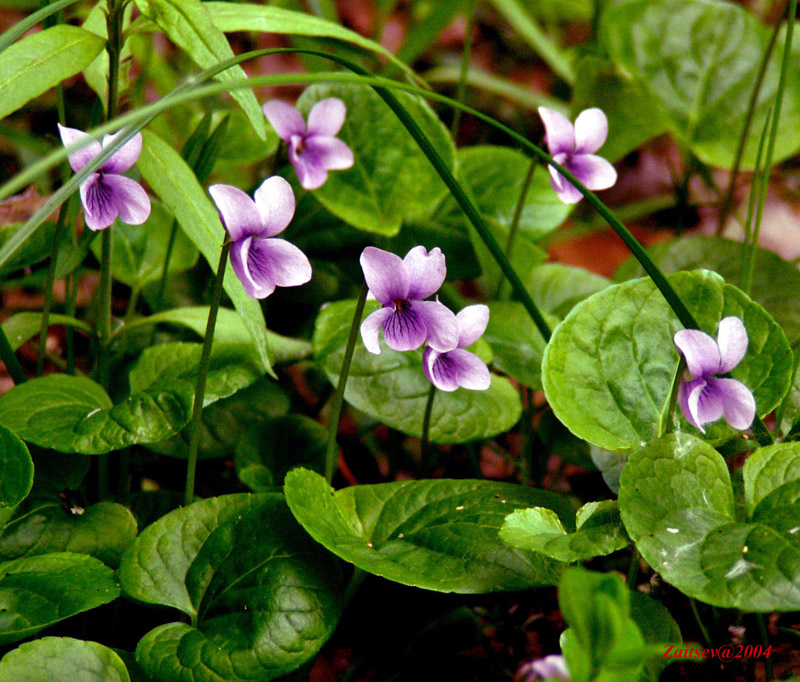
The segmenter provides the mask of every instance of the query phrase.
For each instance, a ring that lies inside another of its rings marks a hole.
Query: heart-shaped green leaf
[[[527,290],[540,310],[553,314],[562,320],[576,304],[609,286],[610,282],[605,278],[580,268],[567,266],[560,263],[544,263],[530,270],[527,276],[523,280]]]
[[[331,557],[308,538],[292,518],[281,494],[238,494],[207,499],[169,513],[145,529],[124,555],[119,575],[126,595],[142,601],[174,607],[192,616],[192,625],[177,623],[165,624],[149,632],[138,644],[136,660],[154,680],[168,682],[189,676],[198,682],[225,680],[270,680],[292,671],[315,654],[332,632],[340,612],[341,585],[338,567]]]
[[[344,398],[352,405],[380,421],[409,435],[421,436],[424,411],[430,386],[422,371],[422,351],[398,352],[383,346],[379,355],[369,353],[359,341],[356,345]],[[517,422],[521,413],[521,404],[516,391],[507,379],[493,375],[490,388],[484,391],[461,389],[452,392],[437,392],[433,405],[429,438],[436,443],[459,443],[490,437],[508,430]],[[318,315],[314,336],[315,356],[321,363],[332,384],[336,386],[355,309],[355,302],[351,300],[332,303]],[[367,303],[365,315],[377,309],[377,304]]]
[[[24,643],[4,656],[0,662],[0,680],[19,682],[51,682],[55,679],[70,680],[77,682],[130,682],[130,677],[124,663],[114,651],[98,643],[63,637],[45,637],[35,641]]]
[[[34,468],[30,453],[24,443],[15,433],[0,424],[0,508],[15,506],[22,502],[30,492],[33,482]]]
[[[100,561],[90,556],[65,552],[23,558],[0,563],[0,644],[7,644],[30,636],[46,627],[71,616],[110,602],[117,598],[120,592],[115,573]]]
[[[305,116],[316,102],[334,96],[344,101],[348,116],[338,136],[353,150],[355,161],[353,168],[330,172],[326,183],[315,191],[315,197],[333,213],[354,226],[367,231],[390,236],[398,232],[403,222],[428,213],[430,209],[448,190],[417,144],[382,99],[370,87],[347,84],[317,85],[308,88],[298,100],[298,107]],[[398,92],[394,94],[413,117],[450,169],[454,166],[455,149],[449,134],[427,103],[406,93]]]
[[[545,351],[543,363],[543,385],[549,401],[557,417],[576,435],[604,449],[627,454],[653,439],[660,433],[679,359],[672,337],[681,326],[663,297],[648,278],[609,287],[577,305],[555,331]],[[749,342],[746,356],[731,373],[753,392],[759,416],[764,416],[777,406],[791,383],[793,357],[784,333],[763,308],[709,270],[670,275],[670,282],[705,332],[716,336],[719,320],[732,314],[742,319],[747,329]],[[707,427],[706,438],[712,440],[727,437],[736,432],[722,420]]]
[[[334,492],[321,476],[299,467],[289,472],[285,480],[286,499],[294,515],[312,537],[336,555],[361,569],[400,583],[443,592],[477,593],[525,589],[538,585],[553,584],[559,573],[559,565],[543,556],[509,547],[498,541],[497,534],[506,515],[514,509],[541,506],[555,509],[564,519],[573,514],[564,498],[548,492],[522,486],[478,480],[427,480],[356,486]]]
[[[633,455],[622,473],[619,506],[626,529],[649,564],[685,594],[717,606],[760,612],[797,610],[800,606],[800,545],[797,534],[798,488],[796,480],[781,484],[783,475],[771,481],[780,486],[764,496],[772,472],[778,471],[786,457],[767,447],[767,454],[755,453],[756,462],[745,475],[748,482],[746,506],[755,509],[747,522],[735,517],[733,490],[725,461],[710,445],[685,433],[675,433],[657,439]],[[791,493],[795,507],[788,506],[785,493]],[[796,457],[794,446],[780,444],[772,448],[790,448]],[[753,502],[763,494],[759,504]]]
[[[37,312],[21,312],[13,315],[2,323],[2,328],[8,339],[11,346],[15,351],[34,336],[40,333],[41,329],[42,314]],[[91,334],[91,328],[85,323],[70,316],[58,314],[50,314],[49,319],[49,326],[62,324],[76,328]]]

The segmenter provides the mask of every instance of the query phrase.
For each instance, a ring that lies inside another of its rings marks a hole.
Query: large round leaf
[[[557,417],[576,435],[606,450],[628,454],[658,436],[664,426],[667,404],[679,361],[679,354],[673,340],[674,333],[682,327],[661,294],[648,278],[609,287],[577,305],[555,331],[545,351],[543,363],[543,385],[549,401]],[[715,336],[720,319],[732,315],[742,319],[748,331],[749,342],[746,356],[731,373],[753,392],[759,416],[764,416],[776,407],[790,386],[793,361],[791,350],[781,329],[762,307],[709,270],[670,275],[670,282],[705,332]],[[712,440],[730,436],[735,432],[723,420],[707,426],[705,437]]]
[[[338,136],[352,149],[355,161],[353,167],[347,170],[331,171],[325,184],[315,191],[315,197],[333,213],[354,226],[371,232],[391,236],[398,232],[403,221],[425,214],[448,190],[423,152],[393,112],[370,87],[347,84],[317,84],[308,88],[298,100],[298,108],[306,116],[315,103],[330,97],[336,97],[345,102],[347,118]],[[449,134],[427,103],[406,93],[395,93],[397,98],[413,117],[448,166],[453,169],[455,149]]]
[[[73,680],[77,682],[130,682],[130,677],[124,663],[114,651],[98,643],[63,637],[45,637],[38,640],[25,643],[6,654],[0,662],[0,682],[53,682],[53,680]]]
[[[341,580],[337,564],[302,532],[279,494],[240,494],[213,498],[173,511],[146,528],[124,555],[119,575],[126,594],[140,601],[174,607],[191,616],[192,625],[177,622],[163,625],[149,632],[139,643],[135,657],[146,673],[158,682],[189,678],[199,682],[249,680],[261,682],[289,673],[316,653],[332,632],[340,614]]]
[[[555,509],[563,519],[573,516],[569,504],[558,495],[524,486],[477,480],[427,480],[356,486],[334,492],[321,476],[306,469],[291,470],[285,480],[286,499],[294,515],[312,537],[338,556],[361,569],[400,583],[442,592],[480,593],[504,590],[519,590],[556,582],[561,565],[541,555],[513,548],[498,540],[498,532],[506,515],[516,509],[540,506]]]
[[[663,109],[669,130],[707,165],[732,168],[738,143],[748,112],[748,95],[757,77],[759,62],[769,40],[768,31],[745,9],[732,3],[715,0],[634,0],[614,5],[602,16],[601,39],[614,62],[639,78],[650,90]],[[792,156],[800,147],[800,77],[790,69],[787,79],[773,162]],[[755,109],[743,157],[743,167],[752,168],[755,164],[758,139],[772,107],[779,82],[780,59],[773,58],[768,65]]]
[[[685,433],[675,433],[658,439],[633,455],[622,473],[619,502],[622,519],[629,534],[648,563],[685,594],[716,606],[761,612],[797,610],[800,606],[800,547],[797,500],[800,496],[798,479],[787,481],[785,477],[771,481],[776,487],[756,504],[759,495],[764,492],[763,473],[745,471],[747,507],[754,508],[747,520],[737,519],[731,482],[726,462],[710,445]],[[798,457],[794,445],[779,445],[755,453],[750,459],[779,461],[788,455]],[[777,450],[787,447],[793,451],[777,454]],[[787,504],[787,498],[794,499],[794,506]],[[776,495],[780,505],[771,504]]]
[[[29,452],[23,441],[12,431],[0,424],[0,508],[13,506],[22,502],[31,490],[34,472],[33,462]]]
[[[423,351],[397,352],[382,345],[380,354],[368,353],[359,340],[355,348],[344,398],[352,405],[378,420],[409,435],[421,436],[424,411],[430,386],[423,373],[421,360]],[[431,418],[430,439],[437,443],[459,443],[490,437],[508,430],[517,422],[521,413],[521,404],[516,391],[507,379],[493,375],[490,388],[482,392],[460,388],[454,392],[436,392]],[[337,384],[355,308],[355,301],[339,301],[328,306],[318,315],[314,336],[315,355],[333,384]],[[368,303],[365,315],[375,310],[378,304]]]
[[[0,563],[0,644],[7,644],[30,636],[46,627],[71,616],[112,601],[119,595],[119,586],[114,572],[100,561],[90,556],[65,552],[23,558]]]

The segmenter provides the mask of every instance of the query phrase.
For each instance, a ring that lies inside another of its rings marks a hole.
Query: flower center
[[[408,306],[408,301],[404,299],[396,298],[393,302],[395,306],[395,310],[398,312],[403,312]]]

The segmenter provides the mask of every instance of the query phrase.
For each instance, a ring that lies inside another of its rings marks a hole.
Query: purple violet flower
[[[426,377],[437,389],[449,392],[454,391],[459,387],[475,390],[487,390],[492,380],[486,364],[474,354],[464,349],[474,343],[484,332],[489,320],[489,308],[485,305],[479,304],[463,308],[456,316],[459,338],[455,349],[442,352],[435,350],[430,346],[426,347],[423,356],[423,370]]]
[[[150,215],[151,205],[147,193],[137,182],[120,174],[130,169],[138,160],[142,146],[142,134],[137,133],[108,158],[99,168],[82,182],[79,189],[87,226],[94,231],[105,229],[112,224],[117,217],[125,223],[136,225],[144,223]],[[94,139],[80,149],[69,154],[69,162],[74,172],[78,172],[116,138],[121,132],[114,135],[104,135],[102,144]],[[64,145],[68,147],[91,136],[79,130],[58,125],[59,133]]]
[[[455,315],[445,306],[437,301],[426,301],[422,300],[434,294],[443,283],[446,273],[445,256],[438,247],[428,253],[424,246],[416,246],[410,250],[404,259],[392,253],[373,247],[366,247],[360,257],[360,261],[370,293],[384,306],[368,316],[361,325],[361,337],[369,353],[380,354],[379,331],[383,327],[386,344],[394,350],[403,351],[413,350],[427,343],[437,351],[447,351],[456,348],[458,341],[458,329]]]
[[[746,353],[748,342],[746,328],[738,317],[730,316],[720,320],[717,341],[704,332],[692,329],[684,329],[675,333],[674,342],[685,358],[691,380],[684,379],[680,384],[678,399],[681,411],[688,422],[705,434],[704,424],[715,422],[723,416],[734,429],[744,430],[750,426],[755,416],[756,406],[752,393],[742,382],[731,378],[718,378],[712,375],[728,373],[740,363]]]
[[[540,106],[538,110],[544,124],[548,149],[553,159],[576,177],[585,186],[592,191],[610,188],[617,181],[617,173],[612,164],[606,160],[593,154],[605,143],[608,132],[608,123],[605,114],[598,108],[593,108],[582,111],[576,119],[574,125],[559,112]],[[561,201],[567,204],[575,204],[584,196],[558,172],[553,167],[549,166],[551,185]]]
[[[253,199],[243,191],[231,185],[217,184],[209,187],[209,191],[218,209],[222,222],[232,241],[230,256],[234,272],[242,283],[246,292],[253,298],[265,298],[273,292],[276,286],[299,286],[311,280],[312,270],[309,261],[300,249],[286,240],[271,238],[285,229],[293,217],[295,208],[295,199],[290,184],[278,175],[266,179],[256,191]]]
[[[326,182],[329,170],[348,169],[354,164],[353,153],[345,143],[335,137],[344,123],[346,112],[345,104],[339,98],[327,98],[314,105],[309,113],[307,126],[302,116],[296,108],[280,100],[267,101],[263,106],[264,113],[280,138],[288,143],[288,155],[303,188],[307,190],[317,189]]]
[[[521,668],[520,672],[525,682],[531,682],[534,680],[551,680],[553,679],[569,681],[571,679],[564,655],[552,654],[540,659],[527,663]]]

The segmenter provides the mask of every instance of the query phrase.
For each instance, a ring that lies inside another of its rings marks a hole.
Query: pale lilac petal
[[[458,325],[455,316],[450,309],[437,301],[414,301],[413,309],[417,316],[423,323],[427,330],[426,342],[436,350],[442,352],[452,350],[458,346]]]
[[[459,386],[457,369],[448,359],[449,353],[440,353],[428,346],[423,353],[423,372],[428,381],[441,391],[450,392],[455,391]]]
[[[249,236],[259,235],[263,230],[261,215],[254,202],[245,192],[233,186],[225,184],[216,184],[209,187],[208,190],[218,209],[222,222],[232,241],[239,241]]]
[[[322,136],[306,137],[302,154],[308,163],[313,163],[329,170],[340,170],[352,167],[354,162],[354,156],[347,144],[337,138]]]
[[[362,340],[366,349],[371,353],[376,354],[380,354],[379,332],[388,318],[394,313],[393,309],[388,307],[384,307],[370,314],[362,323],[360,329]]]
[[[409,286],[409,277],[403,260],[395,254],[373,247],[366,247],[359,258],[368,288],[378,301],[385,305],[391,304],[396,300],[404,300],[408,298]]]
[[[705,429],[696,421],[695,416],[689,406],[689,398],[693,391],[699,386],[705,386],[706,382],[701,378],[688,382],[682,381],[679,386],[678,403],[680,410],[687,422],[704,433]]]
[[[251,258],[251,253],[254,249],[254,243],[259,241],[251,235],[232,244],[230,251],[231,264],[237,277],[241,282],[246,292],[253,298],[264,299],[275,290],[276,282],[269,277],[270,273],[259,268],[261,262],[257,254],[255,259]]]
[[[688,370],[693,379],[697,379],[708,376],[718,371],[720,364],[720,356],[717,344],[712,337],[701,331],[693,329],[683,329],[674,334],[674,343],[685,357]]]
[[[561,153],[572,154],[575,149],[575,131],[573,125],[565,116],[554,110],[543,107],[539,107],[538,111],[544,125],[546,134],[545,137],[551,157]]]
[[[713,378],[709,381],[721,397],[724,415],[727,422],[735,429],[744,430],[750,427],[756,413],[756,403],[751,391],[741,382],[735,379]]]
[[[81,201],[84,208],[85,223],[93,231],[104,229],[113,223],[119,213],[113,187],[105,181],[107,177],[96,173],[89,176],[80,186]]]
[[[293,218],[295,210],[295,198],[290,184],[283,178],[279,176],[273,176],[266,179],[256,191],[254,195],[255,205],[261,217],[262,230],[258,237],[272,237],[285,229]]]
[[[459,333],[458,348],[465,348],[475,343],[485,331],[488,324],[490,312],[488,306],[481,304],[477,304],[462,309],[456,316]]]
[[[121,175],[108,174],[103,177],[103,183],[112,189],[114,194],[114,199],[120,220],[125,223],[132,225],[138,225],[143,223],[149,218],[151,207],[150,200],[146,192],[136,181]]]
[[[723,416],[723,392],[719,390],[713,378],[709,381],[701,381],[690,392],[688,398],[688,409],[699,429],[705,434],[703,425],[717,421]]]
[[[326,182],[328,175],[327,169],[318,160],[316,156],[306,153],[305,150],[298,152],[300,145],[293,137],[289,144],[288,157],[294,168],[301,186],[307,190],[311,190],[318,189]]]
[[[424,344],[429,335],[428,320],[422,307],[426,303],[415,301],[401,301],[387,318],[383,325],[385,343],[392,349],[403,352],[417,349]]]
[[[570,172],[588,189],[595,191],[611,188],[617,181],[617,173],[613,165],[605,159],[594,155],[587,154],[583,155],[573,155],[564,166]]]
[[[578,154],[592,154],[598,150],[605,142],[608,134],[608,122],[606,117],[602,110],[598,108],[593,108],[582,111],[575,120],[574,128],[575,142],[575,152]]]
[[[76,172],[80,171],[91,159],[101,152],[101,145],[97,140],[93,140],[80,149],[69,153],[68,157],[71,168]],[[91,137],[82,131],[57,124],[62,143],[67,147]]]
[[[445,354],[452,365],[456,368],[458,379],[458,383],[461,387],[472,390],[484,390],[488,389],[491,383],[491,375],[485,363],[473,353],[462,349],[456,349]]]
[[[128,170],[135,164],[139,157],[141,152],[143,140],[141,132],[137,132],[108,158],[101,166],[100,170],[107,173],[120,174]],[[102,146],[105,148],[114,142],[125,131],[121,131],[113,135],[108,135],[104,136]]]
[[[719,324],[717,341],[720,357],[719,373],[727,373],[739,364],[746,354],[748,343],[747,331],[741,319],[734,316],[730,316],[723,319]]]
[[[444,281],[446,274],[446,267],[445,256],[437,246],[429,252],[422,246],[416,246],[408,252],[403,261],[409,282],[408,297],[415,300],[424,299],[436,293]]]
[[[574,204],[579,202],[584,197],[579,190],[578,190],[570,183],[552,166],[547,166],[550,174],[551,186],[558,196],[561,202],[567,204]]]
[[[307,131],[308,135],[335,136],[340,130],[344,122],[346,114],[346,108],[344,102],[337,98],[333,97],[321,101],[314,105],[309,113]]]
[[[312,270],[309,260],[297,246],[283,239],[261,239],[255,238],[250,249],[248,262],[251,272],[260,272],[265,274],[265,278],[282,287],[297,286],[307,283],[312,278]]]
[[[306,131],[306,127],[305,122],[302,116],[296,108],[289,104],[280,100],[270,100],[263,105],[263,110],[265,115],[276,132],[281,139],[288,141],[292,135],[305,135]]]
[[[544,680],[551,679],[565,680],[570,681],[570,674],[564,656],[553,654],[532,662],[526,666],[526,670],[534,673]]]

